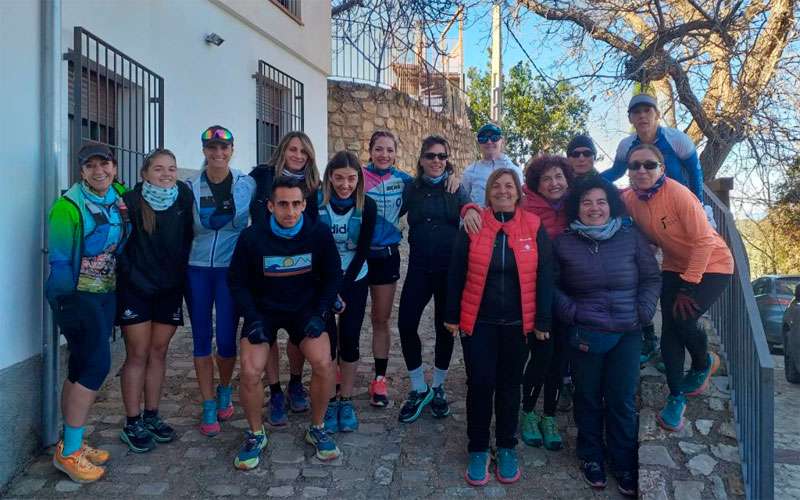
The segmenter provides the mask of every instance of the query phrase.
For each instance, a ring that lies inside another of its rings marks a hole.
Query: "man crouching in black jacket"
[[[268,207],[271,213],[267,224],[250,226],[241,233],[230,264],[228,281],[231,292],[244,321],[240,343],[241,355],[240,400],[250,427],[245,440],[234,462],[236,468],[246,470],[256,467],[268,439],[263,427],[262,409],[264,401],[262,378],[267,362],[270,345],[275,341],[277,330],[283,328],[287,330],[291,342],[298,346],[312,367],[311,394],[311,422],[304,439],[316,448],[316,456],[322,460],[333,460],[341,454],[332,438],[323,430],[323,419],[329,397],[333,393],[335,378],[328,334],[325,330],[326,319],[335,301],[341,276],[339,255],[329,229],[302,217],[306,202],[301,186],[295,179],[280,177],[274,181]]]

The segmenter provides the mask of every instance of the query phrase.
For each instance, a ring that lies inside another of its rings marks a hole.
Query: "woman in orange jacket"
[[[626,207],[643,233],[663,251],[661,304],[662,318],[661,348],[670,393],[665,406],[658,416],[659,423],[667,430],[676,431],[682,429],[687,396],[697,396],[707,388],[710,378],[719,366],[719,357],[714,353],[709,352],[706,334],[698,325],[698,318],[709,309],[728,285],[733,269],[733,258],[725,242],[711,227],[701,204],[691,191],[678,182],[666,177],[663,156],[656,146],[641,144],[631,149],[628,158],[628,171],[632,189],[622,194]],[[692,361],[691,369],[684,374],[683,367],[687,349]]]

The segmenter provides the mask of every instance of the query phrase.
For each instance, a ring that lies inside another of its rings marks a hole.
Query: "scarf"
[[[436,177],[432,177],[425,174],[422,175],[422,180],[431,185],[439,185],[443,181],[449,177],[449,173],[446,171],[440,175]]]
[[[84,181],[81,183],[81,190],[85,198],[97,205],[100,205],[107,209],[117,201],[117,194],[113,186],[110,186],[103,197],[96,192]]]
[[[299,172],[293,172],[288,168],[284,168],[281,175],[295,179],[299,181],[305,181],[306,176],[305,169],[304,169]]]
[[[355,204],[355,197],[351,195],[351,196],[345,199],[340,198],[334,191],[330,199],[330,204],[334,207],[342,210],[346,210],[352,208]]]
[[[606,224],[599,226],[589,226],[584,224],[578,220],[573,221],[570,225],[570,229],[585,237],[595,241],[604,241],[613,237],[622,226],[622,219],[619,217],[612,217]]]
[[[666,179],[666,174],[662,174],[662,175],[649,189],[643,190],[638,189],[634,187],[634,192],[635,192],[639,200],[648,201],[653,198],[660,189],[664,184]]]
[[[392,167],[392,166],[389,167],[385,169],[381,169],[377,168],[372,162],[368,163],[367,168],[370,172],[374,173],[380,176],[383,176],[388,174],[391,173]]]
[[[169,188],[165,188],[154,185],[145,180],[142,184],[142,196],[155,211],[162,211],[166,210],[174,204],[178,196],[178,188],[177,184]]]
[[[297,222],[293,227],[289,228],[284,228],[278,224],[274,214],[270,216],[270,226],[273,233],[277,236],[286,239],[292,239],[299,233],[302,228],[304,220],[303,213],[300,217]]]

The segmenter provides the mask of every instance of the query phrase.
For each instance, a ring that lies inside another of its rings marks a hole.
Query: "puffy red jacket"
[[[514,253],[521,290],[520,291],[524,334],[533,331],[536,309],[536,290],[538,259],[537,233],[541,224],[540,219],[535,214],[522,210],[516,210],[514,217],[505,223],[498,221],[489,207],[482,210],[482,230],[476,234],[470,234],[469,257],[466,282],[461,298],[460,327],[465,334],[471,335],[476,323],[491,260],[497,234],[501,229],[506,233],[508,244]]]
[[[556,209],[542,196],[538,193],[530,190],[527,186],[523,186],[524,196],[521,203],[522,208],[527,211],[533,213],[539,217],[550,239],[555,240],[557,236],[565,232],[568,225],[566,210],[563,203],[561,209]]]

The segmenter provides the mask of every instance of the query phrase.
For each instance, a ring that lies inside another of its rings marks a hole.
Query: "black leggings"
[[[368,280],[366,276],[354,283],[342,297],[345,303],[345,311],[338,316],[338,326],[332,314],[329,319],[327,328],[330,333],[332,359],[336,359],[337,355],[343,361],[351,363],[358,361],[360,357],[359,346],[361,329],[365,313],[366,303],[369,285]]]
[[[488,451],[490,438],[490,426],[493,412],[495,419],[495,438],[497,447],[514,448],[517,443],[516,434],[519,416],[520,390],[523,368],[527,352],[521,326],[496,325],[478,322],[471,336],[462,336],[461,341],[467,377],[467,427],[469,452]]]
[[[661,346],[662,358],[665,365],[668,386],[672,395],[681,394],[680,386],[684,375],[685,350],[689,352],[693,370],[705,370],[708,366],[708,343],[706,333],[698,324],[698,318],[710,308],[729,284],[730,275],[711,273],[704,274],[700,283],[696,286],[694,297],[700,309],[696,318],[685,320],[673,316],[674,299],[683,282],[678,273],[665,270],[662,274],[661,308],[662,314],[662,325]]]
[[[537,403],[539,395],[544,387],[543,413],[548,416],[555,416],[558,397],[567,369],[567,357],[565,352],[566,332],[563,332],[560,326],[555,323],[550,333],[550,338],[544,341],[538,341],[533,333],[527,334],[527,341],[530,354],[524,373],[523,388],[523,411],[527,413],[533,411]]]
[[[454,339],[452,335],[444,326],[444,321],[443,317],[446,303],[447,271],[431,272],[410,268],[407,272],[401,295],[398,316],[398,326],[403,356],[409,371],[419,368],[422,364],[422,346],[418,332],[419,323],[423,312],[430,299],[434,297],[434,323],[436,334],[434,360],[435,367],[444,370],[448,369],[453,351]]]

